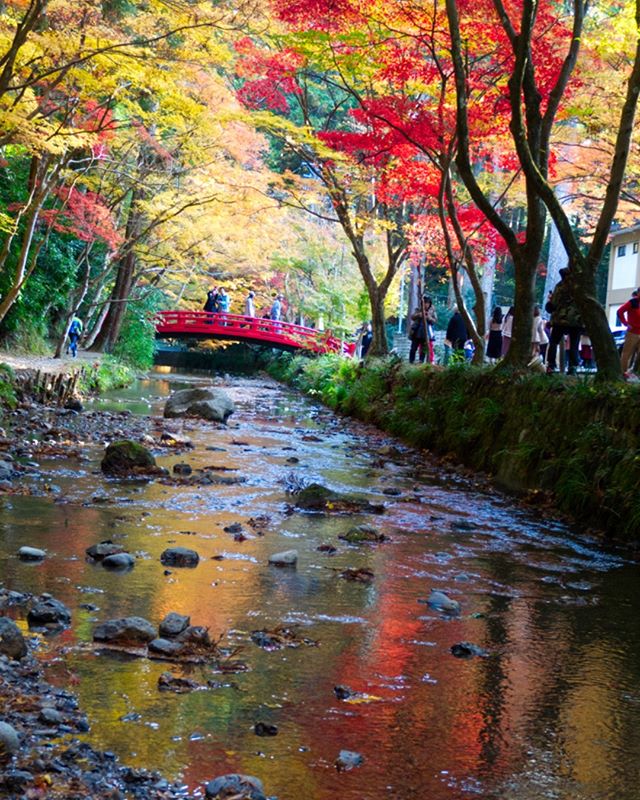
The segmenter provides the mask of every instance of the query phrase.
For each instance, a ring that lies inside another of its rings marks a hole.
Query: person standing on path
[[[467,328],[463,318],[455,305],[454,312],[448,324],[445,336],[445,354],[444,365],[447,366],[452,354],[457,355],[460,360],[464,359],[464,345],[468,338]]]
[[[490,363],[494,364],[501,358],[502,352],[502,330],[503,316],[501,307],[497,306],[493,310],[488,337],[486,355]]]
[[[418,307],[412,315],[409,336],[411,343],[409,355],[409,363],[414,364],[417,352],[420,364],[425,362],[426,352],[427,331],[425,325],[425,318],[424,307]]]
[[[509,309],[503,319],[502,330],[502,343],[501,356],[504,358],[507,354],[510,348],[515,308],[512,305]]]
[[[621,355],[621,366],[625,379],[630,378],[629,367],[633,358],[637,354],[640,349],[640,290],[635,292],[631,299],[622,305],[618,311],[618,317],[622,324],[627,327]]]
[[[83,322],[74,314],[68,333],[69,343],[67,350],[68,355],[70,351],[73,358],[77,358],[77,350],[78,342],[83,330]]]
[[[578,356],[580,336],[583,325],[579,311],[574,301],[570,285],[570,268],[564,268],[559,271],[561,279],[554,289],[550,301],[546,304],[545,309],[551,316],[551,334],[548,349],[547,373],[557,372],[557,366],[556,362],[558,345],[562,342],[565,335],[569,335],[569,367],[567,373],[571,375],[575,374],[578,364]]]

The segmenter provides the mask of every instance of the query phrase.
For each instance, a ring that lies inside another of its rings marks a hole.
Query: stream
[[[48,679],[75,692],[92,726],[85,740],[133,765],[160,770],[168,779],[181,779],[191,796],[203,796],[202,783],[224,773],[239,772],[260,777],[268,795],[283,800],[455,800],[474,797],[504,800],[637,800],[640,789],[640,568],[625,553],[609,549],[462,474],[359,423],[342,418],[264,377],[237,377],[225,384],[237,407],[227,427],[194,420],[179,422],[195,449],[157,457],[169,470],[177,462],[247,479],[241,484],[173,487],[159,482],[108,480],[98,471],[104,448],[86,444],[82,458],[39,457],[40,473],[26,480],[43,489],[43,496],[0,497],[0,581],[11,590],[53,594],[73,611],[72,627],[46,640],[42,650]],[[245,673],[222,675],[205,666],[182,667],[88,648],[97,622],[134,614],[157,624],[173,610],[222,639],[249,668]],[[320,515],[292,510],[286,484],[318,482],[341,492],[359,492],[386,506],[384,515]],[[89,403],[91,410],[160,416],[169,392],[198,380],[155,377]],[[109,538],[138,556],[133,571],[117,574],[85,559],[85,548]],[[267,652],[252,642],[251,631],[292,626],[309,643]],[[219,686],[183,694],[158,691],[158,676],[167,671]],[[202,559],[195,569],[164,569],[159,554],[172,545],[195,549]],[[377,545],[349,545],[338,537],[362,522],[373,525],[389,539]],[[424,603],[431,589],[442,590],[462,605],[458,617],[441,614]],[[45,549],[49,557],[37,564],[19,562],[15,553],[23,544]],[[296,569],[269,566],[269,555],[291,549],[299,551]],[[363,765],[339,772],[334,764],[341,749],[361,753]],[[487,656],[457,659],[450,648],[460,642],[474,642]],[[375,577],[368,585],[339,578],[349,567],[371,569]],[[256,736],[255,722],[278,726],[277,736]],[[345,686],[357,694],[343,701],[333,687]],[[240,523],[245,541],[223,529]],[[264,530],[255,531],[247,522],[263,516]]]

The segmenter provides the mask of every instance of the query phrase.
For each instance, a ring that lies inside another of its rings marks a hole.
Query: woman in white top
[[[536,305],[534,308],[534,313],[532,333],[532,353],[533,357],[539,356],[541,351],[541,346],[548,344],[549,340],[545,330],[545,322],[541,315],[540,308]]]
[[[510,307],[504,318],[502,328],[502,357],[505,357],[509,350],[511,342],[513,321],[514,307]]]

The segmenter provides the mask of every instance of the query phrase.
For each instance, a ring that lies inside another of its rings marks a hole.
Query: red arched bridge
[[[156,338],[171,339],[212,339],[242,341],[287,350],[302,350],[318,353],[341,353],[352,356],[356,345],[344,343],[328,332],[286,322],[222,312],[188,311],[160,311],[155,315]]]

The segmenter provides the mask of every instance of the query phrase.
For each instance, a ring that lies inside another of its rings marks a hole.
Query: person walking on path
[[[497,306],[493,310],[488,337],[486,355],[490,363],[493,364],[502,357],[502,337],[503,315],[501,307]]]
[[[548,344],[549,340],[546,333],[545,326],[545,321],[541,315],[540,307],[537,304],[534,308],[534,314],[532,332],[532,358],[535,360],[541,356],[542,348],[543,346]]]
[[[409,355],[409,363],[414,364],[417,352],[418,354],[420,363],[424,363],[426,355],[427,330],[425,324],[425,317],[424,308],[418,307],[412,315],[409,336],[411,343]]]
[[[627,327],[621,355],[621,367],[626,380],[630,377],[629,367],[633,359],[637,355],[640,348],[640,289],[627,302],[622,305],[618,311],[618,317],[622,324]]]
[[[583,325],[579,311],[574,301],[570,285],[570,268],[564,268],[559,271],[561,277],[552,294],[551,298],[544,308],[551,316],[551,333],[548,350],[547,373],[557,372],[557,366],[556,362],[558,345],[562,342],[565,335],[569,335],[569,362],[568,375],[575,374],[578,364],[578,356],[580,336]]]
[[[437,321],[437,313],[432,300],[429,296],[425,295],[423,298],[424,306],[424,315],[427,325],[427,348],[428,346],[427,361],[429,364],[433,364],[435,360],[434,350],[435,334],[435,325]]]
[[[77,348],[79,340],[83,330],[83,323],[78,317],[74,315],[68,332],[69,344],[66,352],[71,354],[73,358],[77,358]]]
[[[363,359],[365,358],[367,354],[371,344],[373,336],[372,331],[372,326],[370,322],[363,324],[363,328],[360,343],[360,358]]]

